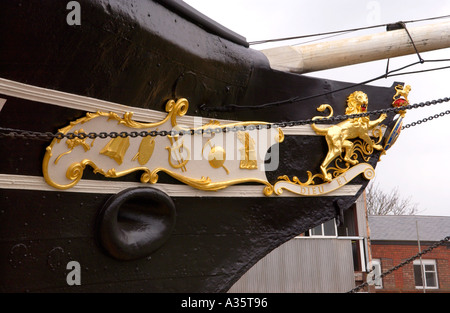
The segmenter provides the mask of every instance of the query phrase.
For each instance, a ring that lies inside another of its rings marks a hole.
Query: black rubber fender
[[[110,197],[103,207],[98,217],[98,237],[103,248],[113,257],[120,260],[132,260],[148,256],[163,245],[170,237],[176,222],[176,212],[175,205],[171,198],[164,192],[152,187],[138,187],[124,190]]]

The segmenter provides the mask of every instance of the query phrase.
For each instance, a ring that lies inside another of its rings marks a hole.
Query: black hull
[[[271,70],[265,57],[259,52],[212,34],[157,2],[145,1],[79,1],[82,9],[81,26],[69,26],[66,22],[66,3],[29,1],[20,5],[15,1],[2,1],[0,5],[1,37],[3,41],[0,60],[0,77],[7,80],[136,107],[164,112],[164,105],[168,99],[188,98],[190,105],[187,115],[213,119],[274,122],[309,119],[318,114],[315,108],[322,103],[343,104],[335,107],[335,115],[344,114],[346,97],[353,91],[362,90],[369,96],[369,111],[389,108],[395,89],[369,86],[354,86],[350,83],[318,79]],[[2,188],[0,199],[0,292],[225,292],[254,264],[272,250],[293,237],[338,215],[353,204],[369,181],[358,176],[350,184],[361,187],[354,194],[346,196],[306,197],[267,197],[257,194],[246,197],[228,197],[212,196],[194,197],[171,195],[176,211],[176,223],[166,242],[154,252],[137,260],[121,261],[110,256],[100,242],[98,219],[104,205],[116,193],[75,192],[41,189]],[[0,93],[6,101],[0,113],[0,127],[55,133],[60,128],[85,115],[86,111]],[[287,136],[280,146],[280,165],[276,171],[266,173],[269,182],[288,172],[304,180],[306,171],[318,168],[327,151],[325,140],[319,136]],[[42,177],[42,161],[49,141],[2,137],[0,141],[1,152],[0,171],[3,176]],[[227,111],[220,109],[230,104],[253,106],[286,99],[294,96],[311,99],[264,109]],[[66,263],[76,259],[81,265],[81,285],[68,286]],[[87,169],[82,178],[100,183],[109,180]],[[114,180],[126,183],[139,181],[139,174],[135,173]],[[159,183],[181,184],[161,173]],[[377,151],[368,162],[375,168],[379,155]],[[342,90],[317,97],[311,97],[334,90]],[[392,123],[393,114],[389,114],[386,124]]]

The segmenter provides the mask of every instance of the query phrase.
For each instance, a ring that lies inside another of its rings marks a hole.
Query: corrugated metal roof
[[[405,216],[401,215],[385,215],[383,216],[370,216],[368,217],[371,240],[389,240],[412,241],[417,241],[417,237],[416,220],[418,223],[419,237],[421,241],[439,241],[450,235],[450,216],[431,216],[409,215]]]

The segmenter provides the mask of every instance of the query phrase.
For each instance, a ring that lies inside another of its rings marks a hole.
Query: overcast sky
[[[390,23],[450,15],[450,0],[412,0],[408,1],[388,0],[342,0],[338,1],[322,0],[307,1],[303,0],[186,0],[186,2],[211,18],[246,38],[248,42],[267,39],[304,35]],[[375,181],[386,193],[396,187],[403,198],[411,198],[412,203],[419,203],[419,215],[441,215],[450,216],[450,170],[448,165],[450,158],[450,114],[435,120],[403,130],[398,140],[377,165]],[[390,86],[396,81],[411,85],[412,89],[408,97],[411,104],[447,97],[450,97],[450,69],[417,74],[397,76],[376,81],[370,84],[381,86]],[[384,74],[386,67],[386,59],[353,66],[307,74],[318,77],[357,83]],[[443,103],[431,107],[411,110],[406,114],[404,125],[450,109],[450,103]],[[450,48],[420,54],[424,60],[442,59],[450,59]],[[390,59],[390,70],[418,61],[417,55]],[[279,42],[263,45],[255,45],[250,48],[261,50],[268,47],[299,44],[312,39],[298,39],[288,42]],[[444,66],[450,66],[450,62],[419,64],[407,70],[412,71]],[[385,28],[376,28],[369,31],[346,33],[345,37],[352,37],[385,31]],[[407,24],[408,28],[426,24],[449,21],[449,19]],[[340,36],[326,39],[331,40],[344,38]]]

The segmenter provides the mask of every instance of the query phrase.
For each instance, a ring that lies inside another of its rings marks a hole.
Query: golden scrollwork
[[[68,125],[58,130],[61,134],[66,134],[80,124],[85,124],[101,117],[105,117],[108,121],[113,120],[117,121],[118,125],[123,125],[127,127],[140,129],[149,128],[154,128],[162,125],[170,120],[172,126],[177,124],[176,117],[185,115],[188,109],[188,101],[183,98],[176,101],[170,100],[167,102],[165,108],[168,113],[164,119],[158,122],[150,123],[143,123],[132,120],[133,112],[125,112],[122,118],[117,114],[113,112],[104,112],[98,111],[94,113],[90,112],[86,113],[86,116],[79,118]],[[122,171],[117,172],[113,168],[106,171],[97,166],[94,161],[87,159],[77,162],[72,163],[67,170],[66,177],[72,182],[65,184],[57,183],[50,176],[49,162],[53,155],[54,146],[60,143],[61,139],[54,139],[46,149],[42,166],[44,178],[49,185],[59,189],[67,189],[72,187],[78,183],[82,176],[84,170],[87,165],[93,168],[93,172],[101,174],[106,177],[118,177],[123,176],[135,171],[150,171],[145,167],[135,167]],[[124,138],[117,137],[110,140],[106,145],[99,153],[107,156],[115,160],[119,165],[122,164],[125,154],[128,148],[129,137]],[[152,149],[151,139],[144,139],[149,137],[144,137],[143,142],[140,147],[141,150],[134,156],[132,160],[138,158],[140,165],[145,164],[152,155],[151,147]],[[78,146],[82,146],[86,152],[93,145],[94,139],[91,143],[90,147],[85,143],[86,138],[81,139],[77,137],[72,139],[68,139],[66,143],[70,150],[59,155],[53,163],[57,164],[61,157],[70,153]],[[83,129],[73,131],[74,134],[84,133]],[[145,149],[150,147],[150,151]]]
[[[323,175],[319,173],[314,175],[309,171],[307,171],[307,173],[308,177],[306,182],[301,182],[299,178],[297,176],[293,176],[292,180],[290,179],[288,175],[279,176],[278,179],[279,181],[282,180],[296,184],[302,186],[306,186],[315,184],[314,179],[317,178],[321,178],[323,181]]]
[[[350,140],[360,138],[367,144],[369,149],[373,149],[382,150],[383,148],[380,144],[376,144],[369,136],[369,131],[374,129],[385,119],[387,115],[383,113],[377,120],[371,121],[367,116],[349,119],[334,125],[324,128],[319,128],[313,123],[310,127],[319,135],[325,136],[326,141],[328,145],[328,152],[320,167],[320,169],[324,177],[324,181],[331,181],[332,175],[328,173],[327,168],[332,161],[344,152],[343,160],[351,165],[359,163],[358,159],[350,158],[355,148],[355,144]],[[360,91],[356,91],[348,96],[346,112],[347,115],[366,112],[369,99],[366,94]],[[318,108],[319,111],[323,111],[327,108],[331,110],[329,117],[333,115],[330,105],[323,105]],[[315,119],[324,117],[317,116]]]
[[[350,153],[350,158],[353,160],[357,160],[359,156],[366,162],[370,161],[370,156],[373,152],[373,148],[366,142],[361,140],[355,140],[352,149]],[[278,177],[278,180],[282,180],[305,187],[311,185],[316,185],[316,179],[319,179],[319,181],[325,181],[323,173],[318,173],[313,175],[311,171],[307,171],[307,177],[306,181],[302,182],[297,176],[293,176],[291,180],[289,176],[285,175]],[[344,161],[341,155],[334,160],[334,166],[329,166],[327,169],[333,180],[348,171],[351,167],[350,163]],[[382,130],[378,128],[373,131],[374,137],[377,136],[376,144],[380,143],[382,139]]]
[[[354,166],[359,163],[359,156],[365,162],[369,161],[371,155],[375,149],[380,150],[384,149],[380,144],[383,134],[381,122],[386,118],[386,114],[382,114],[377,120],[371,122],[368,117],[350,118],[340,123],[324,128],[318,127],[314,122],[311,126],[315,133],[319,135],[324,136],[328,146],[328,151],[320,166],[320,173],[313,175],[311,171],[307,171],[307,179],[303,183],[296,175],[291,179],[286,175],[280,176],[277,183],[284,181],[292,185],[296,185],[300,187],[306,187],[316,185],[321,182],[329,182],[342,176]],[[366,94],[360,91],[355,91],[347,97],[347,107],[345,113],[348,115],[365,112],[367,110],[368,98]],[[334,113],[332,107],[327,104],[322,104],[316,109],[320,112],[329,111],[328,116],[318,116],[312,118],[314,120],[332,117]],[[369,138],[374,136],[376,140]],[[334,162],[333,166],[330,165]]]
[[[133,129],[147,130],[162,129],[174,129],[192,134],[206,134],[211,137],[206,143],[200,138],[202,150],[209,144],[209,152],[206,159],[209,168],[218,169],[222,167],[226,173],[212,170],[211,175],[200,175],[191,169],[200,170],[204,169],[204,163],[189,163],[191,155],[189,141],[191,137],[178,135],[163,137],[144,136],[139,142],[130,137],[116,136],[108,141],[103,137],[88,142],[91,137],[67,139],[65,147],[60,143],[62,139],[56,139],[47,147],[43,162],[44,179],[52,186],[61,189],[71,188],[81,180],[84,169],[88,166],[92,168],[94,173],[113,178],[120,177],[138,171],[143,172],[140,179],[142,183],[154,184],[158,182],[158,173],[164,173],[189,186],[203,191],[217,191],[232,185],[252,182],[264,185],[263,192],[266,196],[281,194],[281,190],[297,185],[300,189],[296,191],[302,195],[313,195],[327,193],[326,184],[316,185],[316,179],[328,182],[336,188],[346,183],[351,171],[356,176],[358,172],[354,168],[361,158],[366,162],[375,148],[379,149],[382,131],[376,128],[386,116],[382,115],[376,121],[370,121],[368,117],[349,119],[324,129],[312,124],[312,129],[318,134],[324,136],[328,144],[328,153],[321,165],[321,173],[314,174],[308,170],[308,179],[303,183],[296,175],[291,179],[286,175],[278,177],[278,182],[273,185],[268,181],[263,171],[249,171],[243,175],[243,170],[257,170],[259,164],[263,164],[264,159],[257,159],[257,148],[263,147],[262,151],[267,151],[267,147],[263,144],[269,138],[270,144],[284,142],[284,134],[281,129],[272,129],[265,133],[262,141],[256,141],[261,132],[252,131],[270,123],[254,121],[239,122],[224,124],[214,120],[195,128],[182,128],[176,120],[187,113],[189,102],[185,99],[167,101],[165,109],[168,113],[162,121],[151,123],[134,122],[132,112],[125,112],[122,117],[113,112],[102,112],[88,113],[60,130],[64,135],[69,132],[84,133],[83,129],[79,128],[82,123],[84,128],[93,125],[94,130],[101,127],[124,130]],[[348,97],[346,114],[365,112],[368,102],[367,95],[361,92],[354,92]],[[229,160],[222,141],[229,135],[241,143],[240,158]],[[317,111],[330,110],[329,118],[333,115],[333,108],[329,105],[321,105]],[[378,141],[373,141],[370,137],[369,131],[373,132],[371,137],[379,137]],[[62,157],[71,153],[71,158]],[[137,160],[140,166],[132,165]],[[170,146],[163,145],[169,140]],[[99,164],[107,164],[104,169]],[[55,150],[57,158],[52,157]],[[324,118],[318,115],[314,119]],[[277,193],[274,185],[278,184]],[[54,181],[52,174],[58,178]],[[161,152],[169,153],[168,157]],[[328,166],[334,161],[334,166]],[[222,137],[217,137],[220,132]],[[110,159],[115,161],[115,166]]]
[[[85,151],[87,151],[90,149],[90,145],[86,143],[86,138],[82,138],[74,137],[74,138],[66,140],[66,144],[70,150],[66,152],[62,153],[55,159],[54,163],[57,164],[60,158],[66,155],[71,153],[75,147],[80,146],[82,146]],[[80,131],[75,131],[74,134],[77,135],[80,133],[84,133],[83,129],[78,130]],[[92,141],[91,146],[93,143]]]
[[[66,145],[62,145],[62,139],[54,139],[46,149],[42,166],[44,178],[49,185],[59,189],[67,189],[76,185],[81,179],[85,168],[89,166],[95,174],[100,174],[106,177],[115,178],[139,171],[143,172],[141,176],[141,182],[148,183],[156,183],[158,179],[158,173],[162,172],[188,185],[201,190],[212,191],[220,190],[232,185],[250,182],[264,184],[263,193],[270,196],[273,192],[273,186],[266,180],[263,172],[256,171],[246,177],[242,178],[242,174],[236,174],[240,170],[238,160],[232,162],[233,169],[225,167],[226,153],[223,147],[215,143],[210,149],[207,161],[212,168],[224,168],[227,176],[213,171],[214,176],[205,175],[198,179],[198,173],[189,170],[187,165],[190,158],[190,146],[187,146],[185,140],[189,141],[193,137],[177,135],[164,137],[144,136],[141,140],[119,134],[111,139],[99,136],[96,140],[89,136],[82,138],[75,137],[67,140]],[[168,114],[160,121],[152,123],[145,123],[134,121],[132,112],[126,112],[121,116],[113,112],[101,112],[89,113],[59,130],[63,135],[72,132],[76,134],[84,133],[84,129],[91,129],[95,132],[111,130],[118,132],[136,129],[149,131],[161,129],[166,130],[170,128],[197,134],[199,130],[216,138],[217,134],[222,133],[225,137],[228,132],[217,132],[216,129],[245,129],[241,133],[252,134],[252,126],[268,124],[263,122],[251,121],[230,123],[222,125],[217,121],[211,121],[199,127],[193,128],[182,128],[178,123],[177,118],[186,114],[188,109],[188,102],[185,98],[176,101],[169,100],[165,107]],[[244,155],[251,159],[255,144],[250,136],[244,146],[245,151]],[[271,141],[282,142],[285,136],[280,129],[269,131]],[[204,168],[200,163],[192,167],[198,170]],[[169,159],[162,154],[166,149],[169,154]],[[229,132],[229,135],[237,137],[237,132]],[[170,141],[170,146],[164,145],[165,140]],[[62,157],[71,153],[71,158]],[[137,160],[140,166],[132,165]],[[170,160],[171,154],[175,154],[175,158]],[[115,162],[117,166],[112,165],[111,160]],[[54,155],[58,156],[56,163]],[[177,152],[180,157],[176,158]]]
[[[367,179],[372,179],[374,176],[374,171],[372,166],[367,163],[359,163],[334,178],[330,181],[315,185],[309,185],[301,183],[295,176],[292,181],[288,177],[284,176],[274,184],[273,188],[276,195],[281,195],[284,189],[294,193],[303,196],[308,196],[317,197],[334,191],[342,187],[352,180],[352,179],[361,174]]]
[[[126,126],[132,128],[136,128],[140,129],[157,127],[164,124],[170,119],[173,127],[177,125],[177,116],[183,116],[187,113],[188,107],[188,103],[187,99],[182,98],[177,101],[169,100],[166,104],[165,109],[168,114],[162,121],[158,122],[149,123],[145,123],[139,122],[132,120],[133,112],[125,112],[123,118],[112,112],[108,113],[98,112],[96,113],[118,121],[118,123]]]
[[[212,182],[210,178],[202,176],[200,179],[190,178],[184,176],[180,174],[164,168],[157,168],[152,171],[144,173],[141,177],[141,182],[155,184],[159,180],[158,173],[163,172],[184,183],[194,188],[206,191],[217,191],[233,185],[251,182],[260,183],[266,185],[263,190],[264,195],[269,196],[273,194],[273,185],[266,181],[261,179],[249,178],[242,178],[224,181]]]

